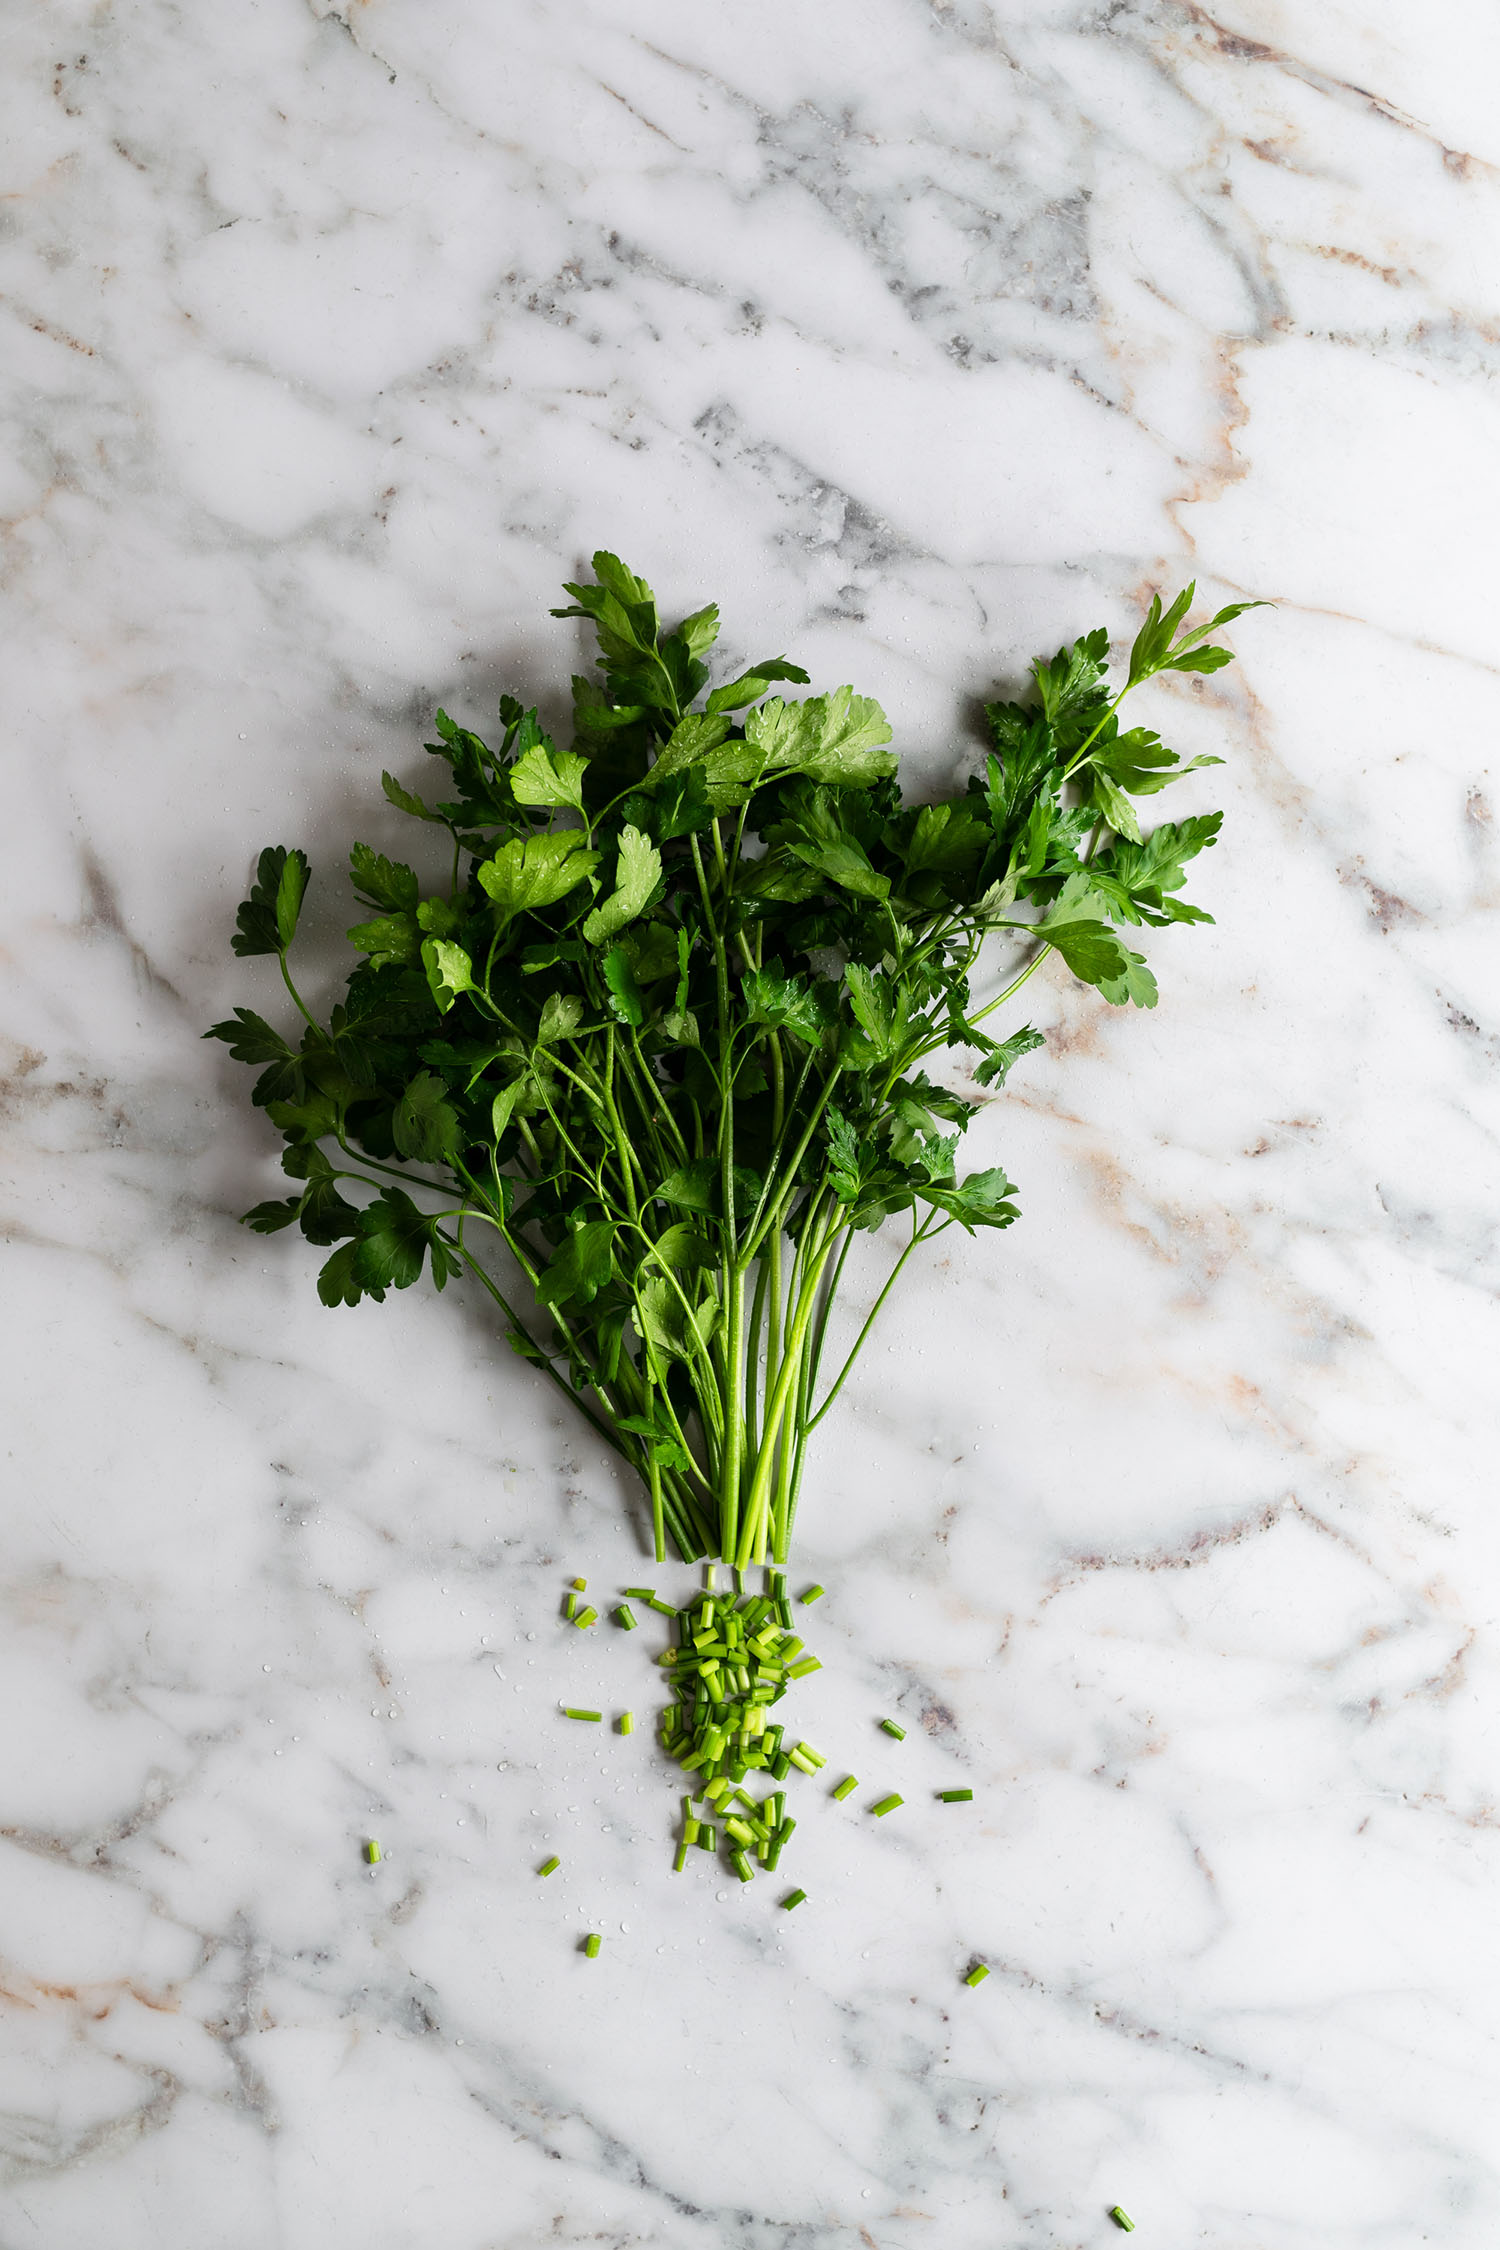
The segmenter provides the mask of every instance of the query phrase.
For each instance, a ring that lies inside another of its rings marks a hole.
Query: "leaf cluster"
[[[572,746],[558,747],[532,710],[503,698],[494,745],[437,712],[434,791],[382,777],[388,801],[449,839],[443,880],[356,843],[350,854],[356,964],[326,1021],[307,1010],[286,965],[309,875],[300,851],[266,850],[232,942],[237,954],[276,954],[302,1023],[290,1038],[244,1007],[210,1032],[259,1073],[252,1096],[283,1134],[293,1195],[246,1214],[259,1232],[296,1226],[325,1250],[319,1294],[339,1307],[466,1271],[494,1298],[512,1346],[562,1386],[648,1485],[659,1543],[745,1562],[786,1555],[807,1439],[853,1361],[819,1394],[823,1345],[853,1237],[900,1220],[906,1237],[876,1309],[912,1251],[949,1229],[1004,1228],[1018,1215],[1013,1186],[997,1168],[961,1176],[957,1146],[972,1117],[1041,1036],[1025,1025],[998,1039],[983,1024],[1049,955],[1113,1004],[1154,1005],[1152,972],[1121,932],[1209,918],[1181,897],[1187,864],[1218,837],[1217,813],[1143,829],[1135,804],[1212,759],[1181,760],[1147,728],[1120,728],[1122,695],[1157,672],[1213,670],[1229,656],[1206,637],[1249,604],[1183,632],[1192,587],[1166,610],[1155,600],[1116,690],[1100,632],[1035,665],[1035,700],[987,707],[993,747],[965,794],[933,804],[903,804],[886,716],[850,687],[791,701],[807,674],[779,655],[708,688],[719,613],[710,604],[665,630],[650,586],[603,552],[557,616],[587,618],[598,640],[599,675],[575,680]],[[998,935],[1014,956],[999,994],[975,999],[981,951]],[[925,1065],[954,1047],[974,1056],[971,1096],[946,1090]]]

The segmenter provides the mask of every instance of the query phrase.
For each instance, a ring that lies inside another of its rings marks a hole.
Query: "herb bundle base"
[[[437,712],[437,801],[384,774],[385,798],[440,844],[436,877],[358,842],[349,857],[361,918],[347,933],[358,957],[339,1001],[319,1016],[289,966],[310,869],[300,849],[267,848],[231,943],[238,956],[274,956],[299,1023],[290,1037],[246,1007],[208,1033],[259,1072],[252,1097],[282,1134],[293,1194],[245,1214],[264,1235],[294,1226],[326,1252],[317,1290],[331,1308],[464,1276],[489,1297],[510,1347],[556,1386],[641,1479],[657,1558],[712,1559],[773,1574],[763,1596],[700,1596],[683,1617],[665,1745],[711,1793],[730,1847],[772,1866],[790,1826],[741,1790],[746,1773],[786,1757],[768,1707],[812,1661],[794,1652],[783,1584],[811,1436],[838,1396],[907,1260],[950,1230],[1008,1227],[1019,1214],[1013,1185],[998,1167],[958,1176],[957,1143],[973,1117],[1042,1037],[1027,1023],[998,1036],[985,1028],[1049,957],[1116,1006],[1156,1004],[1136,931],[1210,919],[1181,896],[1187,864],[1218,838],[1218,812],[1142,829],[1136,804],[1215,758],[1180,759],[1150,728],[1120,725],[1124,695],[1159,673],[1211,673],[1231,659],[1207,637],[1253,603],[1186,625],[1193,589],[1151,606],[1116,685],[1101,631],[1034,665],[1035,700],[988,705],[991,749],[962,795],[903,806],[885,714],[849,687],[795,701],[770,690],[809,679],[786,657],[763,659],[711,690],[706,661],[720,624],[711,604],[664,630],[650,586],[603,552],[557,616],[591,621],[600,674],[574,680],[573,746],[561,750],[515,698],[502,698],[498,748]],[[839,1291],[853,1242],[891,1222],[902,1234],[886,1279],[850,1339]],[[938,1085],[923,1066],[949,1049],[972,1056],[971,1093]],[[982,955],[1006,948],[990,994],[978,991]]]

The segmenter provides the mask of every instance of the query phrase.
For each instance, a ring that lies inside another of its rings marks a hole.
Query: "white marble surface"
[[[1108,2243],[1118,2199],[1149,2250],[1486,2250],[1497,2239],[1497,899],[1494,722],[1500,583],[1500,20],[1482,0],[1163,0],[726,0],[685,3],[57,0],[7,12],[3,135],[6,703],[4,1748],[0,1748],[0,2245],[14,2250],[521,2250],[546,2243],[700,2250],[1065,2250]],[[329,1315],[313,1297],[314,1252],[233,1223],[279,1176],[239,1068],[197,1036],[234,999],[270,1005],[273,978],[225,943],[255,847],[301,839],[321,871],[320,928],[343,923],[338,864],[387,764],[412,775],[435,700],[484,727],[502,684],[557,702],[579,645],[544,609],[594,544],[617,546],[676,606],[721,597],[735,654],[776,645],[886,701],[918,784],[944,785],[972,754],[971,698],[1095,621],[1127,634],[1150,587],[1194,574],[1214,600],[1263,595],[1231,672],[1157,701],[1179,744],[1230,758],[1195,788],[1230,819],[1198,887],[1218,925],[1156,941],[1164,1004],[1144,1018],[1050,983],[1036,1005],[1054,1040],[970,1139],[1023,1183],[1026,1221],[913,1280],[809,1480],[800,1562],[830,1586],[799,1711],[814,1740],[916,1808],[882,1824],[804,1789],[798,1914],[665,1861],[672,1788],[652,1749],[558,1723],[560,1695],[648,1707],[644,1636],[582,1644],[555,1624],[563,1575],[637,1576],[637,1514],[606,1460],[455,1292]],[[974,1808],[929,1813],[927,1791],[964,1781]]]

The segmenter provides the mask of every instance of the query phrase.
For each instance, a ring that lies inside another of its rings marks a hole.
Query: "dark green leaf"
[[[318,1276],[318,1295],[324,1305],[331,1308],[357,1305],[365,1295],[377,1302],[383,1302],[385,1292],[382,1287],[366,1285],[356,1277],[355,1264],[360,1244],[348,1241],[325,1262]]]
[[[714,1160],[705,1158],[671,1172],[661,1181],[656,1190],[658,1198],[681,1208],[704,1213],[715,1213],[720,1207],[719,1167]]]
[[[377,1295],[388,1287],[407,1288],[420,1278],[425,1256],[430,1255],[433,1281],[439,1291],[459,1266],[435,1227],[401,1189],[386,1186],[375,1202],[359,1214],[360,1236],[353,1246],[350,1272],[363,1291]]]
[[[428,809],[421,798],[405,788],[390,772],[382,772],[382,790],[389,802],[409,815],[431,822],[437,822],[441,817]]]
[[[448,1101],[444,1080],[432,1071],[423,1071],[411,1080],[393,1114],[392,1131],[397,1150],[405,1157],[428,1162],[439,1160],[457,1151],[461,1137],[458,1115]]]
[[[414,914],[401,913],[381,916],[351,927],[346,933],[351,944],[375,961],[388,961],[404,965],[417,963],[421,957],[422,942],[421,933]]]
[[[604,955],[601,966],[609,994],[611,1008],[618,1021],[637,1028],[644,1022],[645,1008],[643,996],[628,954],[622,945],[615,945]]]
[[[708,604],[681,621],[673,638],[680,638],[693,657],[701,657],[716,642],[719,631],[719,612],[716,604]]]
[[[1045,1045],[1045,1037],[1028,1024],[992,1047],[975,1068],[974,1078],[981,1086],[1002,1088],[1012,1066],[1025,1055]]]
[[[294,1052],[280,1033],[255,1012],[236,1006],[233,1019],[223,1021],[211,1027],[203,1036],[225,1042],[229,1046],[232,1059],[251,1065],[278,1063],[294,1056]]]
[[[411,913],[416,910],[420,893],[417,876],[411,868],[374,852],[370,847],[358,842],[350,848],[351,879],[357,893],[373,905],[399,913]]]
[[[745,673],[710,693],[705,708],[710,715],[736,710],[758,701],[776,680],[807,685],[809,677],[806,671],[782,657],[758,661]]]
[[[302,852],[279,847],[268,847],[259,854],[257,877],[249,896],[238,908],[236,933],[231,940],[232,949],[240,958],[281,953],[291,941],[310,869]],[[291,923],[286,935],[281,934],[284,921]]]
[[[904,854],[909,875],[931,870],[946,873],[967,871],[978,865],[989,837],[988,825],[971,799],[956,799],[919,807]]]
[[[539,1278],[536,1294],[542,1303],[550,1305],[590,1304],[613,1275],[613,1244],[615,1229],[612,1221],[588,1221],[576,1227],[567,1237]]]
[[[808,1045],[817,1045],[837,1020],[836,1006],[831,1003],[827,984],[822,981],[812,984],[802,977],[787,978],[771,967],[746,973],[741,986],[749,1020],[785,1029]]]
[[[1066,741],[1070,722],[1083,718],[1090,724],[1108,698],[1103,674],[1108,652],[1108,634],[1101,629],[1081,638],[1050,661],[1038,660],[1032,668],[1048,723],[1061,742]]]
[[[679,1290],[667,1279],[653,1279],[643,1282],[636,1293],[632,1316],[638,1333],[660,1354],[670,1357],[693,1357],[705,1352],[718,1321],[720,1305],[712,1296],[690,1309]]]
[[[260,1203],[242,1216],[241,1223],[258,1233],[269,1235],[283,1230],[296,1222],[302,1206],[302,1197],[294,1197],[283,1201],[268,1201]]]
[[[962,1183],[952,1187],[932,1186],[918,1188],[917,1192],[923,1200],[944,1210],[971,1234],[979,1226],[1003,1228],[1019,1217],[1019,1206],[1012,1200],[1017,1190],[1000,1169],[996,1168],[969,1175]]]
[[[893,1051],[902,1015],[897,992],[886,975],[857,963],[850,963],[844,973],[854,1013],[876,1059],[884,1059]]]

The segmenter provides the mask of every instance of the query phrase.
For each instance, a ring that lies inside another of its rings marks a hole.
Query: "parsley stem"
[[[298,1011],[310,1028],[319,1034],[320,1039],[324,1037],[323,1029],[308,1011],[291,977],[287,962],[287,950],[284,946],[278,953],[278,960],[283,981]]]

